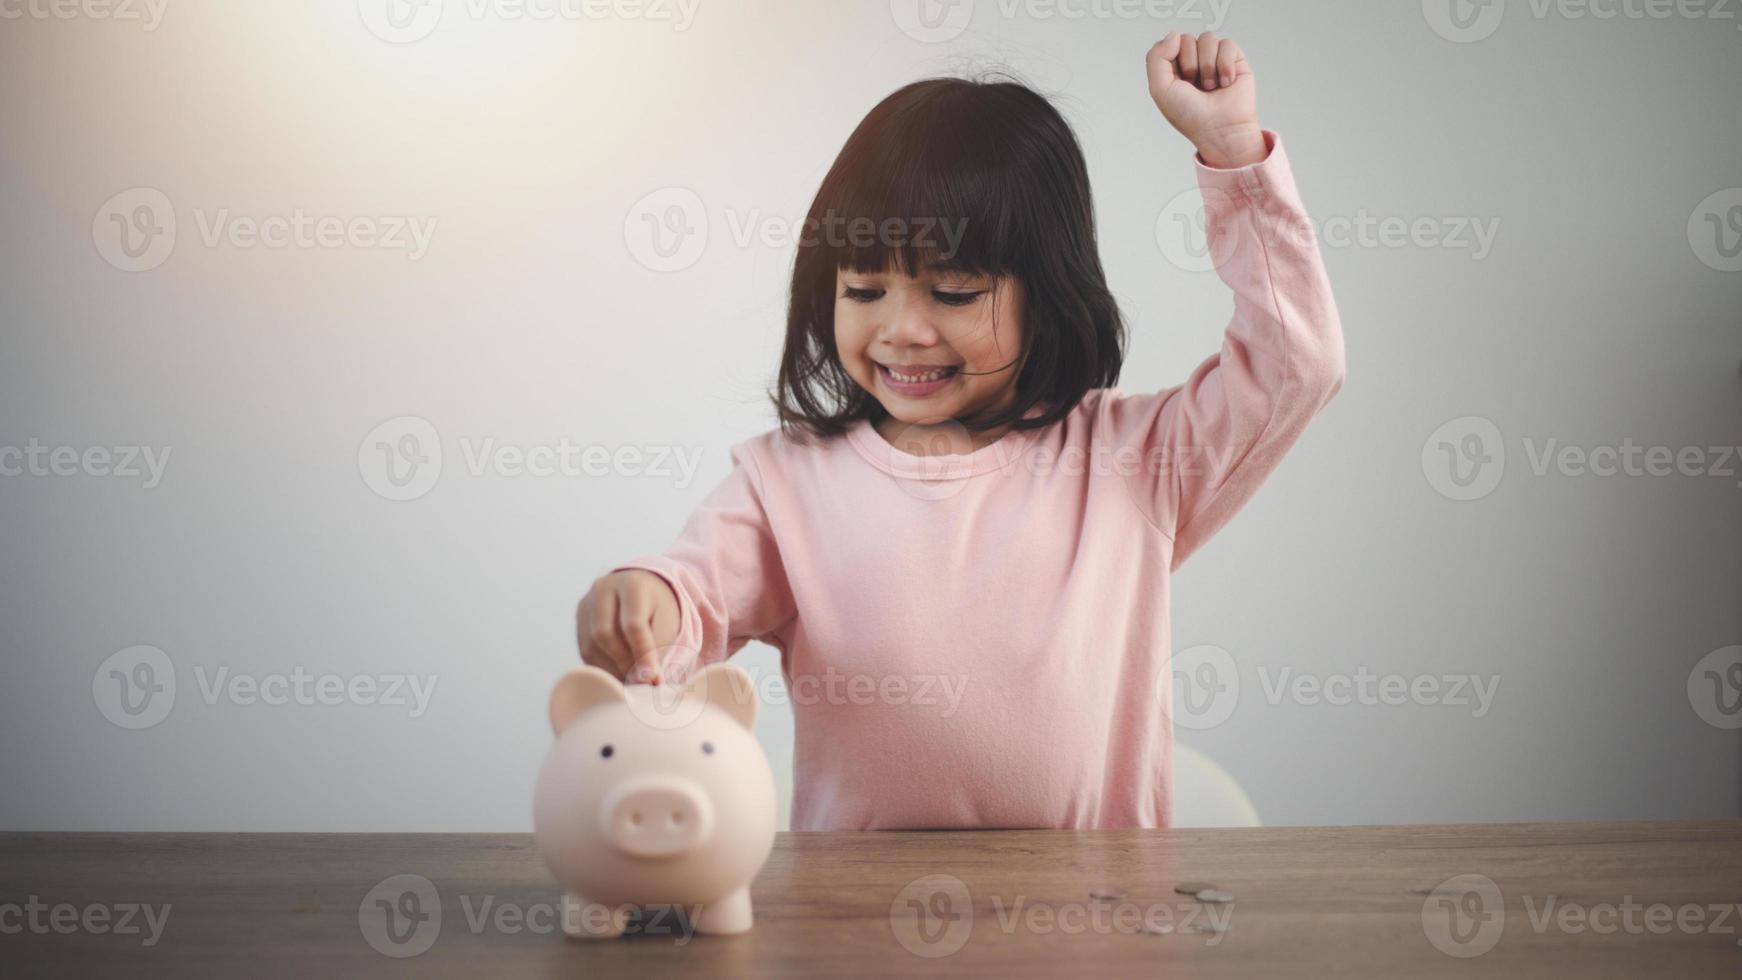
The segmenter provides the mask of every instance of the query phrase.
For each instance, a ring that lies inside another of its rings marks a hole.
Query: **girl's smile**
[[[899,397],[922,398],[943,390],[959,372],[959,365],[938,366],[923,364],[887,364],[877,362],[879,380]]]

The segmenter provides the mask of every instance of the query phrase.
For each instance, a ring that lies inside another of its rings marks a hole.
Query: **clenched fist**
[[[1227,170],[1263,160],[1267,152],[1257,116],[1255,77],[1241,49],[1232,41],[1208,32],[1198,35],[1171,32],[1148,51],[1146,61],[1150,94],[1168,122],[1195,145],[1207,165]]]
[[[583,662],[608,671],[626,683],[659,683],[662,654],[673,644],[679,631],[679,607],[674,594],[663,578],[646,570],[630,569],[610,573],[597,579],[577,607],[577,637]]]

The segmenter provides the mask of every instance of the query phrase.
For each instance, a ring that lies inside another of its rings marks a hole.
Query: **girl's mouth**
[[[959,372],[960,366],[902,365],[894,367],[874,362],[884,385],[896,393],[908,397],[924,397],[945,388]]]

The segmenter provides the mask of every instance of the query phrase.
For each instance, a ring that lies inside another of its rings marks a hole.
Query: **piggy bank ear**
[[[736,665],[720,662],[704,667],[691,681],[690,689],[703,695],[707,703],[722,708],[746,729],[751,729],[758,710],[758,703],[752,680],[744,670]]]
[[[552,692],[549,707],[550,722],[554,733],[560,735],[581,713],[599,704],[626,701],[627,695],[621,683],[607,671],[590,665],[569,670],[559,681]]]

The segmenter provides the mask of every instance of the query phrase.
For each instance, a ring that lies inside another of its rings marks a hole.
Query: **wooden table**
[[[556,890],[526,835],[0,834],[0,976],[338,976],[793,977],[860,975],[1093,977],[1424,976],[1735,977],[1742,974],[1742,821],[1718,821],[1067,832],[783,833],[753,890],[757,927],[741,937],[686,935],[683,916],[645,912],[630,937],[584,943],[555,930]],[[1173,889],[1191,878],[1218,885],[1235,896],[1230,904],[1202,903]],[[1224,923],[1226,932],[1195,931],[1210,920]]]

